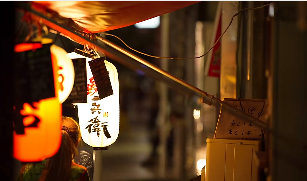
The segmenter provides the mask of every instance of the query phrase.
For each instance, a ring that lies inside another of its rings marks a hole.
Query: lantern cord
[[[100,56],[100,55],[96,50],[95,48],[91,48],[86,44],[85,43],[84,48],[83,52],[84,52],[90,55],[92,57],[90,58],[96,59],[94,58],[99,58]],[[106,56],[102,53],[104,58],[106,59]]]
[[[176,58],[172,57],[161,57],[147,54],[139,51],[132,48],[128,45],[120,38],[115,35],[107,33],[102,32],[101,35],[102,34],[115,37],[116,38],[122,42],[126,47],[138,53],[149,57],[163,59],[194,59],[201,58],[208,54],[217,44],[223,36],[227,31],[231,25],[233,21],[233,19],[241,13],[247,10],[254,10],[263,8],[270,5],[270,3],[257,7],[253,8],[246,8],[242,9],[232,16],[232,18],[229,24],[222,34],[220,36],[209,50],[207,50],[207,52],[200,56],[194,57],[180,57]],[[100,36],[100,38],[104,38],[99,35],[95,35],[98,36]]]
[[[93,48],[94,53],[99,57],[100,57],[100,55],[95,48],[94,50]],[[102,51],[101,53],[103,56],[106,61],[106,56]]]
[[[95,47],[93,48],[92,49],[94,54],[95,54],[99,59],[100,55]],[[102,52],[101,53],[105,60],[107,59],[106,55]]]
[[[95,48],[92,48],[91,51],[94,57],[96,58],[100,58],[100,55]],[[105,60],[106,58],[106,57],[104,53],[102,53],[102,54],[104,58]]]

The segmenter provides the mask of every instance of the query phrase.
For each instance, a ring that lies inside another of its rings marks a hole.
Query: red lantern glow
[[[15,46],[15,52],[22,52],[30,50],[34,50],[42,47],[42,44],[40,43],[21,43],[23,44],[19,44]]]
[[[14,147],[13,156],[17,159],[24,162],[31,162],[40,161],[46,158],[54,155],[58,150],[60,146],[61,140],[61,128],[62,124],[61,119],[61,106],[58,95],[59,84],[58,79],[58,70],[57,61],[53,54],[52,56],[51,54],[54,77],[55,97],[50,98],[41,100],[38,102],[33,103],[33,107],[26,103],[23,106],[23,110],[20,111],[20,114],[24,116],[23,123],[26,126],[31,124],[37,119],[41,120],[37,127],[29,127],[25,129],[25,134],[21,135],[13,133],[14,139]],[[34,43],[30,45],[32,43],[27,43],[27,45],[21,44],[15,46],[15,51],[17,52],[35,49],[39,47],[38,43]]]

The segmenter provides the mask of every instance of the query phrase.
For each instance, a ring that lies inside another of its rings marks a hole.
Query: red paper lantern
[[[61,128],[62,124],[61,119],[62,112],[61,108],[61,104],[58,96],[59,94],[57,90],[59,89],[57,60],[53,54],[51,54],[52,60],[52,64],[54,77],[55,97],[40,100],[39,102],[33,102],[34,108],[27,103],[24,104],[20,114],[24,116],[23,123],[26,126],[31,124],[35,121],[35,117],[41,120],[40,121],[37,127],[27,127],[25,130],[25,134],[18,134],[14,131],[13,135],[14,137],[14,141],[13,156],[17,159],[23,162],[31,162],[40,161],[46,158],[54,155],[58,150],[60,146],[61,140]],[[36,49],[42,47],[42,44],[38,43],[23,43],[15,46],[15,52],[19,52]]]

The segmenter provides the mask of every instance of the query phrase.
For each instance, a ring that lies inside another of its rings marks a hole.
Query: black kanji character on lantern
[[[247,135],[250,135],[251,133],[251,131],[247,131]]]
[[[107,138],[111,138],[111,136],[107,128],[108,125],[105,124],[108,122],[103,122],[105,123],[102,123],[101,127],[103,127],[103,130],[104,134]]]
[[[229,133],[230,134],[232,134],[232,130],[230,128]]]
[[[253,125],[250,123],[247,125],[250,127]]]
[[[100,133],[100,129],[97,129],[98,126],[99,128],[100,122],[98,118],[98,116],[94,117],[96,118],[92,118],[90,121],[87,121],[92,123],[93,124],[89,124],[85,129],[88,129],[88,132],[91,133],[93,131],[93,132],[97,132],[97,136],[99,137]],[[93,129],[92,128],[93,125]]]
[[[16,134],[20,135],[25,134],[25,128],[34,127],[38,127],[38,125],[40,122],[41,121],[40,118],[33,114],[23,115],[21,113],[23,110],[28,109],[32,110],[33,112],[37,110],[38,108],[34,105],[36,104],[30,103],[31,104],[26,103],[24,108],[22,105],[17,105],[19,106],[14,107],[15,115],[16,116],[14,120],[14,128],[13,128]],[[34,120],[31,124],[27,125],[25,125],[23,120],[28,117],[30,117],[34,118]],[[27,107],[29,108],[26,108]]]
[[[95,124],[100,123],[100,119],[99,121],[98,116],[94,117],[96,118],[93,118],[89,121],[87,121]]]
[[[90,124],[84,129],[88,129],[88,132],[91,133],[91,128],[93,124]]]
[[[25,126],[25,128],[32,127],[38,127],[38,123],[40,122],[40,119],[34,115],[30,115],[34,117],[34,119],[33,123],[32,123],[29,125]]]
[[[93,126],[93,127],[92,131],[97,133],[98,138],[100,135],[100,131],[101,131],[99,127],[100,124],[98,123],[94,125]]]
[[[93,101],[97,101],[101,99],[97,96],[94,96],[92,100]]]
[[[237,126],[240,126],[240,122],[239,123],[238,121]]]
[[[93,111],[92,112],[93,115],[97,110],[98,114],[102,113],[99,111],[101,111],[100,106],[101,105],[96,103],[96,102],[91,104],[93,105],[91,106],[95,106],[89,110]]]
[[[233,123],[232,121],[231,126],[235,126],[235,121],[233,119]]]
[[[234,134],[237,135],[237,131],[236,130]]]

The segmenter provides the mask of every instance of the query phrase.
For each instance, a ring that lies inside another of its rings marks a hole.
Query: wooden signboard
[[[244,117],[239,117],[234,113],[238,111],[230,108],[226,108],[226,106],[222,106],[221,109],[220,114],[215,133],[215,138],[230,139],[260,139],[262,134],[262,133],[266,133],[262,129],[245,120]],[[266,122],[264,116],[267,110],[267,105],[265,100],[243,99],[226,99],[223,101],[234,107],[254,117],[259,119],[264,122]]]
[[[14,121],[15,123],[15,130],[17,134],[25,134],[25,127],[23,123],[24,116],[21,115],[20,112],[23,108],[24,103],[28,103],[30,105],[34,108],[36,108],[33,104],[34,102],[38,102],[41,100],[53,97],[55,97],[55,90],[54,81],[53,68],[50,49],[51,44],[46,44],[41,47],[35,50],[31,50],[15,53],[14,66],[14,96],[15,94],[14,103],[16,112]],[[37,127],[39,120],[38,118],[34,118],[36,119],[32,124],[26,127]]]
[[[75,73],[75,78],[73,88],[69,96],[65,101],[63,104],[80,103],[87,103],[87,82],[86,63],[87,63],[85,58],[79,58],[77,59],[72,59],[74,67]]]
[[[98,90],[99,98],[102,99],[111,95],[113,95],[113,91],[111,83],[109,77],[109,73],[105,65],[104,58],[98,58],[91,61],[89,61],[90,68],[92,72],[97,89]]]
[[[47,44],[36,50],[32,50],[16,53],[14,64],[15,86],[15,95],[19,99],[15,99],[20,103],[28,103],[37,102],[40,100],[52,97],[55,97],[54,77],[53,72],[50,48],[51,44]]]

